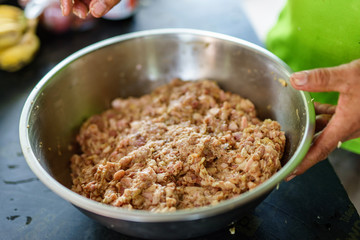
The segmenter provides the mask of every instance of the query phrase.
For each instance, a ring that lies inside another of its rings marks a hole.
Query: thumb
[[[90,4],[90,11],[93,16],[97,18],[99,18],[106,14],[107,12],[117,4],[121,1],[119,0],[92,0]]]
[[[344,85],[344,79],[347,79],[347,75],[349,74],[348,67],[347,65],[340,65],[340,66],[329,68],[321,68],[299,72],[297,72],[291,75],[290,80],[293,87],[299,90],[314,92],[325,92],[334,91],[341,92]]]

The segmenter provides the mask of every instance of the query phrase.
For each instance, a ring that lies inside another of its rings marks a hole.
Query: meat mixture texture
[[[155,212],[166,212],[215,204],[223,200],[232,198],[254,188],[268,179],[281,168],[280,160],[282,156],[286,140],[278,122],[270,120],[261,121],[257,117],[253,103],[235,94],[221,90],[215,82],[206,80],[188,82],[175,79],[169,84],[159,87],[150,94],[138,98],[116,99],[112,102],[112,108],[98,115],[92,116],[83,124],[77,137],[82,153],[73,155],[71,161],[73,191],[96,201],[123,208],[147,210]]]

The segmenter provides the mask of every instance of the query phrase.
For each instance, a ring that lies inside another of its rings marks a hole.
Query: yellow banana
[[[3,19],[12,19],[16,21],[19,17],[20,16],[21,18],[25,16],[24,15],[23,10],[17,7],[9,5],[2,4],[1,6],[0,4],[0,22],[2,18]]]
[[[7,71],[11,72],[16,71],[20,69],[26,65],[32,60],[40,45],[39,39],[35,33],[36,23],[32,23],[32,27],[29,28],[21,38],[21,40],[15,45],[2,50],[0,50],[0,68]]]
[[[6,5],[0,5],[0,50],[17,44],[20,40],[27,26],[27,20],[24,15],[23,11],[19,8],[14,6]]]
[[[32,60],[40,45],[40,41],[35,32],[36,31],[37,21],[36,19],[26,19],[22,9],[13,6],[5,5],[0,5],[0,69],[11,72],[19,70],[26,65]]]
[[[5,48],[10,47],[17,44],[20,40],[23,34],[24,33],[19,31],[13,30],[11,30],[4,33],[0,33],[0,50]]]

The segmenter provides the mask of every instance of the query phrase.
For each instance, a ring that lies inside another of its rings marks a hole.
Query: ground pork
[[[265,181],[281,168],[280,160],[285,146],[285,137],[278,122],[270,120],[261,121],[256,116],[255,107],[250,101],[232,93],[221,90],[215,82],[206,80],[187,82],[175,79],[171,83],[158,88],[151,93],[138,98],[116,99],[112,102],[112,108],[98,115],[92,116],[83,124],[77,137],[82,153],[73,155],[71,159],[72,190],[84,196],[99,202],[129,209],[139,209],[157,212],[173,211],[215,204],[223,200],[231,198],[254,188]]]

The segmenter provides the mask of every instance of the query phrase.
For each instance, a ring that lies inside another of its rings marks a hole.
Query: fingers
[[[296,169],[286,180],[289,181],[294,177],[303,173],[308,169],[325,158],[337,147],[339,143],[355,138],[360,137],[360,113],[358,109],[360,105],[360,59],[350,63],[331,68],[316,69],[302,72],[294,73],[290,79],[293,86],[297,89],[306,91],[317,92],[335,91],[340,93],[337,107],[331,105],[325,104],[314,103],[317,116],[316,121],[316,131],[322,131],[314,140],[307,154],[300,165]]]
[[[316,120],[315,131],[316,133],[322,131],[327,125],[331,119],[333,115],[334,114],[335,114],[336,107],[335,105],[327,104],[323,104],[316,102],[314,102],[315,111],[316,115]]]
[[[119,0],[60,0],[63,15],[68,16],[71,12],[71,11],[77,16],[83,19],[86,18],[87,14],[90,12],[94,17],[99,18],[103,16],[112,8],[121,1]]]
[[[86,18],[87,15],[89,10],[88,7],[90,3],[91,0],[60,0],[60,5],[62,10],[62,14],[65,16],[69,16],[72,11],[76,16],[83,19]]]
[[[315,132],[318,133],[314,139],[312,146],[309,151],[307,155],[300,166],[298,167],[296,172],[298,175],[301,174],[318,162],[326,158],[331,151],[337,146],[338,142],[335,137],[338,133],[338,128],[335,126],[339,125],[334,121],[330,126],[329,124],[335,112],[336,106],[327,104],[314,103],[317,116],[316,117],[316,125]],[[328,127],[325,131],[324,129],[328,126]]]
[[[327,157],[338,145],[340,140],[340,143],[348,138],[348,135],[350,131],[346,125],[346,118],[340,115],[338,116],[334,115],[322,132],[315,138],[307,154],[301,163],[291,175],[285,180],[288,181],[295,177],[295,176],[300,175],[317,163],[327,158]]]
[[[90,12],[94,17],[99,18],[103,16],[113,7],[121,1],[119,0],[92,0],[89,7],[90,8]]]
[[[72,0],[60,0],[60,4],[62,12],[62,13],[64,16],[68,16],[71,12],[73,5]]]
[[[285,181],[289,181],[293,179],[295,177],[302,174],[317,163],[323,160],[335,149],[336,145],[335,144],[335,147],[333,142],[328,142],[324,143],[323,140],[327,138],[328,133],[324,134],[325,130],[315,138],[308,152],[305,157],[300,164],[285,180]]]
[[[336,107],[336,105],[327,104],[323,104],[318,102],[314,102],[315,112],[317,114],[331,114],[331,115],[335,113]]]
[[[321,115],[317,115],[316,118],[315,132],[317,133],[323,130],[327,125],[330,121],[332,117],[332,114],[319,114]]]
[[[351,81],[348,80],[353,78],[354,68],[360,68],[360,64],[355,63],[353,64],[349,64],[341,65],[336,67],[328,68],[322,68],[300,72],[295,73],[291,75],[290,80],[293,87],[299,90],[314,92],[321,92],[336,91],[341,93],[343,92],[347,92],[351,86]]]
[[[317,138],[313,143],[310,149],[305,157],[301,163],[296,169],[297,170],[295,174],[296,175],[300,175],[306,171],[317,163],[327,158],[327,157],[336,147],[338,143],[336,142],[330,141],[324,142],[324,139],[327,139],[329,134],[325,132],[326,128]]]

